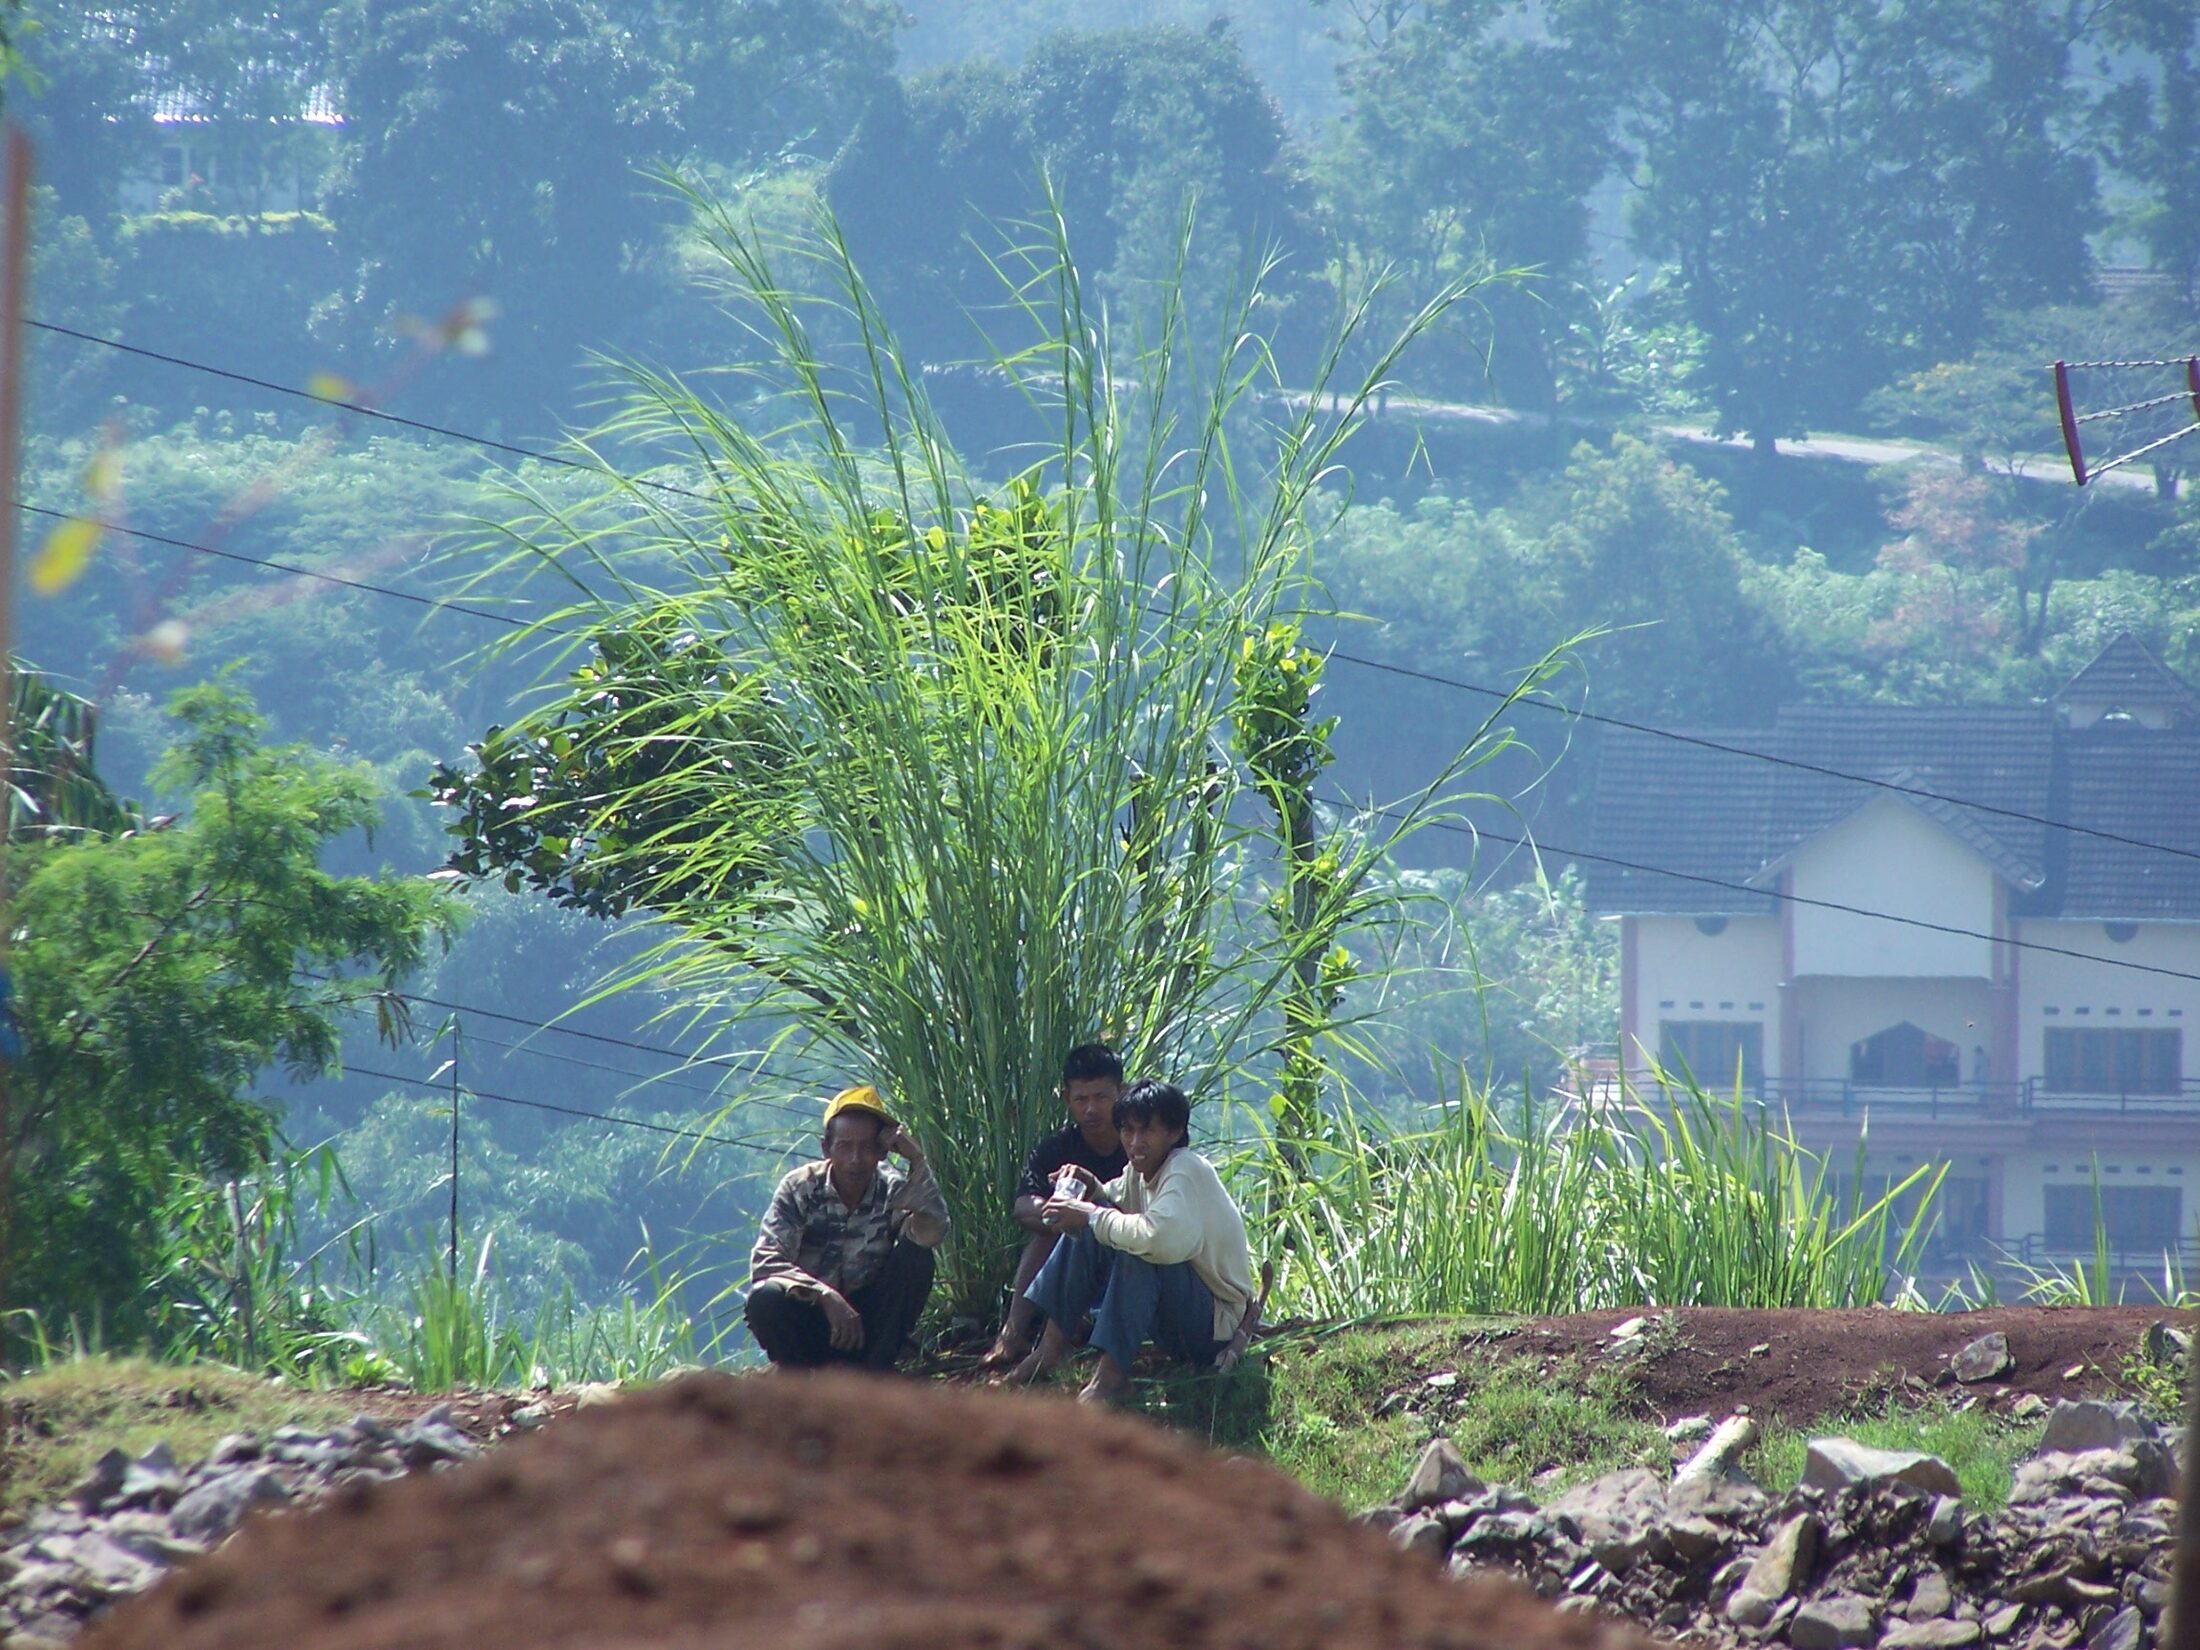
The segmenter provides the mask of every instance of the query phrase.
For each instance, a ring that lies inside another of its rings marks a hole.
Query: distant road
[[[1782,439],[1777,446],[1781,456],[1828,459],[1871,466],[1923,461],[1955,468],[1960,459],[1944,449],[1918,442],[1835,435]],[[1586,430],[1608,428],[1608,422],[1572,415],[1552,416],[1489,406],[1392,395],[1374,415],[1403,414],[1430,421],[1548,428],[1554,424]],[[2066,460],[2059,453],[1996,461],[1995,470],[2075,489]],[[1749,451],[1751,443],[1744,437],[1719,437],[1701,425],[1673,424],[1653,426],[1660,437],[1689,444]],[[2151,470],[2125,467],[2097,477],[2090,485],[2154,492]],[[1307,399],[1302,391],[1286,394],[1285,403],[1302,407]],[[1328,398],[1334,408],[1338,398]]]

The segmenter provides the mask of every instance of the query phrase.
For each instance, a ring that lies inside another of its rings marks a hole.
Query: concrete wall
[[[1804,845],[1792,863],[1792,892],[1802,900],[1826,900],[1991,935],[1995,932],[1995,874],[1982,858],[1898,798],[1882,797]],[[1873,978],[1993,977],[1991,942],[1797,903],[1792,909],[1795,975]]]
[[[1847,1080],[1851,1045],[1905,1020],[1957,1047],[1962,1078],[1971,1077],[1974,1047],[1991,1047],[1991,988],[1984,980],[1820,978],[1802,981],[1795,998],[1802,1023],[1802,1075],[1810,1079]]]
[[[1766,1070],[1776,1070],[1780,1036],[1778,983],[1781,976],[1781,930],[1777,916],[1729,918],[1722,932],[1708,936],[1688,917],[1643,917],[1632,919],[1635,929],[1634,954],[1637,970],[1633,1000],[1636,1018],[1631,1044],[1622,1051],[1627,1070],[1637,1072],[1658,1055],[1661,1020],[1761,1022]]]
[[[2200,924],[2142,923],[2126,943],[2111,942],[2101,922],[2024,920],[2016,926],[2017,939],[2086,955],[2080,958],[2027,948],[2016,953],[2018,972],[2019,1062],[2027,1077],[2044,1075],[2044,1031],[2049,1027],[2082,1028],[2183,1029],[2185,1079],[2200,1079],[2200,982],[2113,965],[2128,962],[2200,976]]]

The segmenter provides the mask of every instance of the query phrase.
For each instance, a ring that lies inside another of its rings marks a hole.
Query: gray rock
[[[1929,1494],[1960,1497],[1960,1486],[1952,1469],[1937,1457],[1921,1453],[1876,1449],[1843,1437],[1813,1439],[1808,1446],[1802,1484],[1828,1491],[1890,1483],[1903,1484]]]
[[[1955,1601],[1953,1590],[1945,1574],[1937,1569],[1930,1569],[1922,1573],[1917,1579],[1902,1612],[1912,1623],[1949,1616]]]
[[[1414,1512],[1449,1501],[1464,1500],[1482,1494],[1487,1486],[1469,1470],[1463,1458],[1448,1438],[1440,1437],[1431,1442],[1424,1451],[1397,1503],[1401,1511]]]
[[[1879,1650],[1957,1650],[1978,1643],[1984,1635],[1981,1626],[1977,1621],[1942,1619],[1898,1623],[1887,1630],[1878,1640]]]
[[[1702,1517],[1689,1516],[1672,1519],[1658,1532],[1675,1559],[1684,1564],[1694,1564],[1718,1555],[1732,1544],[1733,1534],[1720,1525]]]
[[[1797,1650],[1849,1650],[1853,1647],[1872,1645],[1876,1639],[1876,1616],[1870,1601],[1855,1595],[1837,1595],[1804,1604],[1797,1610],[1788,1628],[1788,1641]]]
[[[2102,1449],[2115,1450],[2142,1439],[2157,1439],[2160,1431],[2131,1401],[2084,1400],[2059,1402],[2052,1408],[2037,1454],[2073,1454]]]
[[[66,1499],[72,1505],[86,1512],[95,1511],[112,1501],[120,1491],[132,1464],[129,1456],[120,1449],[110,1449],[101,1456],[90,1472],[67,1492]]]
[[[1425,1554],[1432,1558],[1441,1558],[1449,1546],[1450,1534],[1442,1520],[1426,1514],[1416,1514],[1405,1518],[1389,1532],[1391,1539],[1405,1551]]]
[[[1820,1530],[1816,1516],[1806,1512],[1795,1514],[1783,1523],[1752,1563],[1724,1609],[1727,1619],[1740,1625],[1759,1626],[1767,1625],[1782,1600],[1797,1587],[1807,1583],[1815,1557]]]
[[[2014,1475],[2010,1505],[2024,1508],[2067,1498],[2152,1499],[2162,1496],[2175,1485],[2175,1462],[2166,1446],[2154,1439],[2141,1437],[2118,1448],[2096,1448],[2074,1453],[2046,1452],[2020,1464]]]
[[[1944,1549],[1957,1545],[1963,1537],[1963,1515],[1960,1501],[1954,1497],[1942,1496],[1935,1500],[1927,1524],[1927,1538],[1934,1547]]]
[[[2087,1639],[2088,1650],[2139,1650],[2145,1635],[2144,1617],[2136,1607],[2126,1606],[2112,1616]]]
[[[1732,1524],[1751,1523],[1761,1516],[1769,1500],[1765,1490],[1739,1471],[1695,1478],[1672,1485],[1667,1491],[1666,1502],[1669,1513],[1675,1516],[1698,1516]]]
[[[2020,1603],[2008,1603],[1989,1611],[1984,1618],[1982,1624],[1988,1636],[1997,1639],[2010,1635],[2016,1628],[2024,1612],[2024,1606]]]
[[[262,1453],[262,1441],[251,1434],[228,1434],[219,1439],[204,1465],[211,1467],[221,1467],[240,1462],[258,1460]]]
[[[421,1467],[470,1460],[481,1454],[481,1445],[448,1422],[436,1423],[424,1418],[403,1429],[398,1436],[398,1448],[408,1466]]]
[[[1969,1342],[1951,1360],[1950,1369],[1958,1383],[1975,1384],[2001,1376],[2013,1367],[2014,1362],[2005,1334],[1993,1332]]]
[[[1666,1486],[1662,1476],[1647,1469],[1631,1468],[1606,1475],[1554,1498],[1544,1511],[1563,1528],[1578,1530],[1581,1541],[1608,1570],[1624,1575],[1650,1549],[1666,1519]]]
[[[278,1504],[292,1497],[274,1468],[262,1465],[233,1471],[190,1490],[176,1504],[170,1518],[178,1537],[210,1546],[227,1536],[254,1506]]]
[[[164,1440],[157,1442],[140,1457],[130,1463],[114,1499],[115,1503],[124,1507],[171,1506],[184,1489],[184,1479],[169,1444]]]
[[[79,1572],[87,1589],[106,1596],[123,1596],[141,1591],[156,1580],[164,1567],[150,1562],[99,1531],[90,1531],[75,1538],[69,1560]]]

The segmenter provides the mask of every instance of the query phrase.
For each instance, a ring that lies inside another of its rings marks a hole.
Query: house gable
[[[1792,909],[1792,977],[1993,977],[1992,943],[1986,938],[1996,932],[1997,869],[1973,844],[1895,795],[1884,794],[1799,847],[1786,871],[1796,903]],[[1860,912],[1876,912],[1910,920],[1898,923]],[[1827,904],[1857,907],[1857,911],[1828,909]]]

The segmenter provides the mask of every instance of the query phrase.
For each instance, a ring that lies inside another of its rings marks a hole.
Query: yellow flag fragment
[[[86,569],[103,531],[100,523],[91,519],[77,518],[62,522],[50,533],[30,564],[28,579],[31,589],[39,595],[54,595],[68,588]]]

